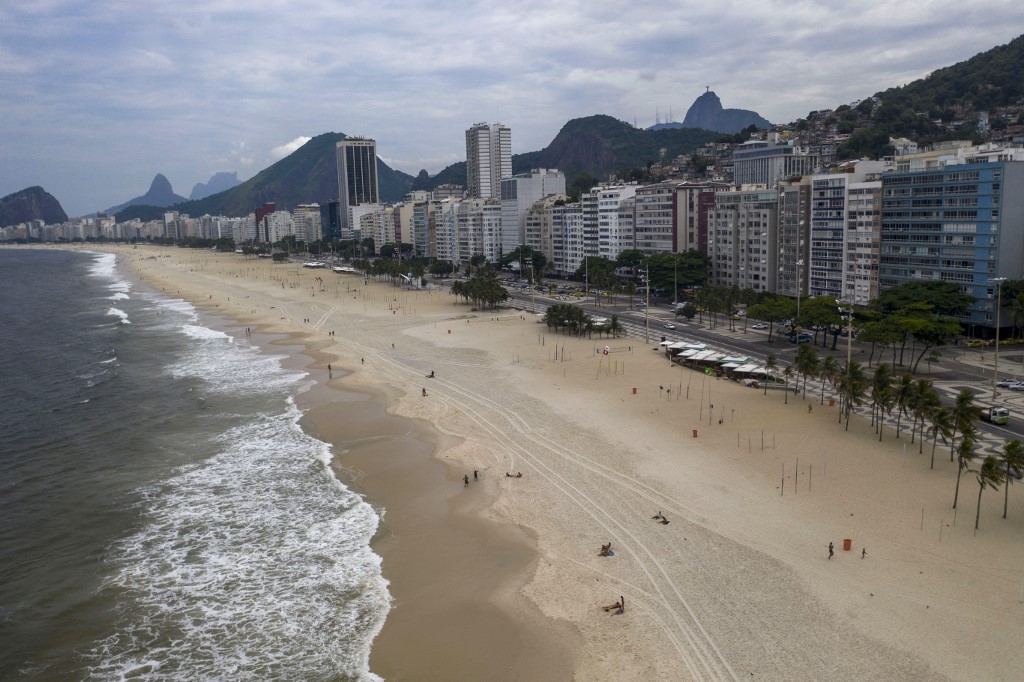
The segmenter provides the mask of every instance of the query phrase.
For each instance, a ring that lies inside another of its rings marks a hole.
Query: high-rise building
[[[1017,280],[1024,278],[1024,230],[1019,229],[1024,223],[1024,149],[943,145],[933,151],[896,157],[896,171],[882,175],[882,212],[879,284],[882,289],[917,280],[952,282],[977,300],[961,322],[973,326],[995,327],[998,278]],[[1009,317],[1004,313],[1000,322],[1007,325]]]
[[[535,169],[530,172],[503,179],[501,183],[502,225],[501,245],[503,254],[512,252],[519,246],[525,244],[525,220],[528,212],[535,202],[546,196],[554,194],[564,194],[566,189],[564,173],[553,169]]]
[[[478,123],[466,131],[467,186],[467,195],[472,198],[498,198],[500,194],[500,184],[502,179],[512,177],[511,129],[499,123],[492,124]]]
[[[336,146],[341,226],[341,236],[345,239],[350,238],[357,226],[353,225],[351,208],[363,204],[378,204],[379,200],[375,140],[358,137],[350,137],[339,141]]]
[[[820,157],[807,149],[789,144],[780,144],[774,140],[751,140],[736,147],[733,151],[733,180],[736,185],[759,184],[772,188],[780,181],[795,176],[810,174],[820,165]]]
[[[777,285],[777,250],[770,246],[777,243],[778,192],[760,187],[746,187],[735,190],[715,193],[715,207],[709,211],[709,228],[708,253],[711,263],[709,282],[719,285],[753,289],[759,292],[774,292]]]

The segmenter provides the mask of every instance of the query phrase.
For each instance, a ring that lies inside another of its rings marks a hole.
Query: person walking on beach
[[[863,560],[866,556],[866,548],[862,548],[862,553],[861,557]]]
[[[834,554],[834,546],[832,542],[830,542],[828,546],[829,558],[830,561]]]
[[[478,479],[478,470],[474,469],[473,472],[474,481],[477,481]]]
[[[468,473],[467,475],[464,475],[464,487],[468,487],[469,483]]]

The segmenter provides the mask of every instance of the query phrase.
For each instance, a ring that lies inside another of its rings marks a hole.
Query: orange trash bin
[[[850,551],[852,546],[852,539],[844,539],[843,543],[843,547],[844,551]]]
[[[697,429],[693,429],[692,432],[692,436],[693,438],[697,438],[698,436],[698,431]]]

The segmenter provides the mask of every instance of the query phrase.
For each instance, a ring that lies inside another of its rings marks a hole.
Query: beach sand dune
[[[813,380],[806,396],[754,390],[675,366],[641,339],[576,339],[553,333],[528,312],[471,310],[444,292],[403,290],[386,283],[245,259],[237,255],[144,247],[118,250],[124,263],[150,284],[263,333],[288,333],[305,343],[313,375],[325,382],[330,361],[335,385],[376,401],[393,415],[418,422],[394,457],[371,448],[338,464],[385,514],[381,549],[396,604],[374,650],[373,669],[397,678],[532,679],[651,680],[822,679],[936,680],[1019,679],[1024,663],[1021,595],[1024,504],[1011,489],[1009,519],[1002,520],[1002,494],[985,493],[978,535],[973,529],[977,484],[966,476],[955,523],[951,506],[956,470],[941,442],[935,471],[928,468],[930,449],[887,427],[881,440],[867,419],[854,418],[847,432]],[[353,402],[313,390],[310,426],[324,438]],[[447,543],[469,538],[484,549],[472,557],[446,551],[437,561],[417,562],[431,545],[416,544],[435,533]],[[384,412],[357,421],[397,437],[404,427],[387,426]],[[480,480],[466,489],[461,478],[476,469]],[[601,609],[622,597],[626,607],[621,613]],[[615,556],[597,556],[609,541]],[[429,647],[411,641],[418,632]],[[650,518],[660,511],[668,525]]]

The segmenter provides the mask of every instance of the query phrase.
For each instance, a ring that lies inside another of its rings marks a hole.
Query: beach
[[[334,472],[384,516],[373,547],[381,556],[393,606],[371,652],[370,670],[386,679],[679,680],[780,679],[1017,680],[1023,670],[1024,492],[1012,486],[1007,520],[1002,519],[1003,491],[984,493],[979,532],[974,533],[975,479],[965,475],[955,525],[952,506],[956,469],[940,442],[934,470],[929,470],[930,440],[923,451],[887,426],[881,439],[866,418],[854,417],[847,432],[813,381],[806,396],[756,390],[673,365],[643,339],[580,339],[552,332],[527,310],[474,311],[442,290],[413,291],[370,279],[215,252],[151,246],[103,247],[146,285],[225,320],[228,333],[242,334],[247,327],[278,341],[319,385],[297,398],[308,433],[334,445]],[[597,556],[602,545],[610,542],[615,556]],[[623,598],[625,609],[602,610]]]

